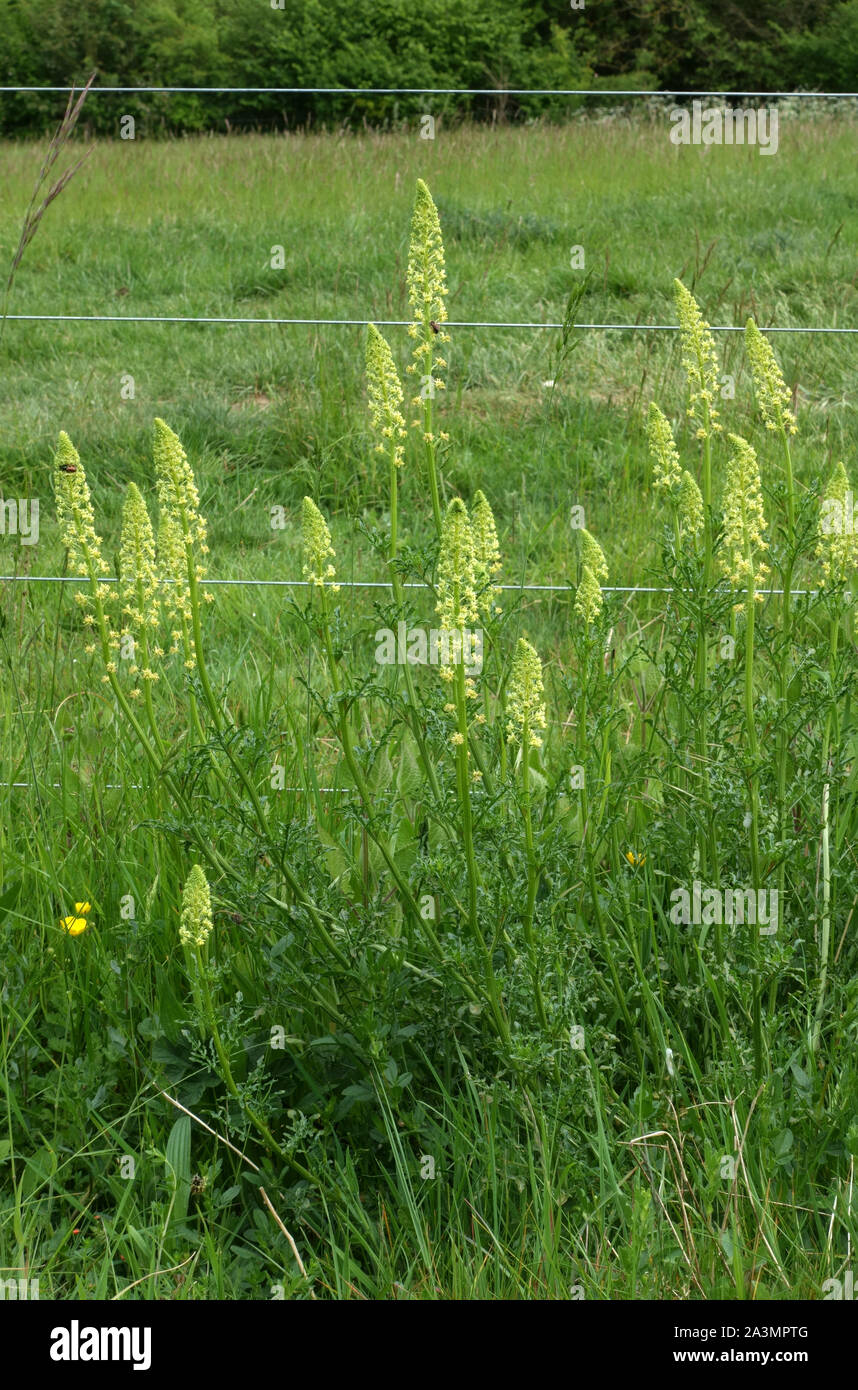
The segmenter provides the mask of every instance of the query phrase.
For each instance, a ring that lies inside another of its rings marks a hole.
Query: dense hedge
[[[858,88],[858,0],[763,0],[751,5],[728,0],[586,0],[582,10],[565,0],[437,0],[421,5],[407,0],[100,0],[0,0],[0,84],[67,84],[97,69],[101,85],[341,86],[689,86]],[[255,95],[160,96],[137,99],[118,95],[90,100],[86,115],[93,129],[116,132],[120,115],[133,113],[151,129],[189,130],[240,125],[283,126],[313,121],[385,122],[426,108],[426,98],[356,98]],[[63,103],[55,94],[0,97],[0,131],[7,134],[45,128]],[[483,115],[498,111],[506,117],[569,110],[569,102],[548,105],[544,100],[451,99],[431,107]]]

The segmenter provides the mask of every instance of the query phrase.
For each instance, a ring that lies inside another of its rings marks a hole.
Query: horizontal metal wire
[[[257,94],[412,95],[546,96],[653,97],[738,97],[824,99],[830,98],[845,99],[858,97],[858,93],[847,92],[706,90],[672,89],[511,89],[495,87],[487,89],[467,88],[391,87],[303,87],[115,86],[101,85],[90,87],[88,95],[100,93],[147,94]],[[0,85],[0,92],[46,92],[67,93],[81,91],[79,87],[57,86],[26,86]]]
[[[237,579],[207,579],[202,580],[203,586],[246,587],[315,587],[314,582],[306,580],[245,578]],[[0,575],[0,582],[45,583],[89,583],[87,576],[56,576]],[[578,586],[567,584],[501,584],[494,587],[511,592],[575,592]],[[678,590],[673,586],[660,587],[638,586],[601,586],[602,593],[658,593],[691,592],[691,590]],[[392,589],[391,581],[358,581],[334,580],[340,588],[369,589]],[[403,589],[427,590],[431,586],[417,582],[404,582]],[[783,589],[757,589],[754,593],[764,596],[783,595]],[[98,583],[114,584],[119,582],[116,576],[99,577]],[[790,589],[790,595],[816,594],[816,590]]]
[[[410,327],[414,320],[391,320],[356,318],[242,317],[208,316],[44,314],[7,314],[7,320],[37,322],[183,323],[219,325],[367,326],[371,323],[378,327]],[[586,331],[679,332],[679,324],[617,323],[580,323],[512,321],[448,321],[443,328],[466,329],[494,329],[559,330],[565,328]],[[858,327],[806,326],[766,327],[758,325],[761,332],[776,334],[831,334],[848,335],[858,333]],[[711,332],[745,333],[745,325],[709,325]]]

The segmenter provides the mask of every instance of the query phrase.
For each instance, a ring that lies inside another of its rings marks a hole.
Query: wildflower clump
[[[844,583],[858,563],[858,541],[854,529],[852,493],[845,467],[841,460],[834,470],[821,505],[816,550],[816,556],[820,560],[826,586]]]
[[[475,495],[470,517],[474,551],[475,585],[478,609],[484,620],[502,611],[498,602],[501,590],[494,582],[495,576],[501,572],[501,557],[495,521],[490,504],[482,491],[478,490]]]
[[[210,889],[204,872],[199,865],[194,865],[190,871],[183,890],[179,938],[185,947],[201,949],[205,947],[213,929]]]
[[[649,415],[647,427],[647,436],[653,467],[653,484],[655,488],[672,491],[681,484],[682,472],[679,462],[679,457],[670,424],[658,406],[653,401],[649,407]]]
[[[339,591],[339,585],[331,583],[335,576],[335,569],[331,561],[335,554],[329,529],[321,512],[311,498],[305,496],[302,505],[303,576],[314,586],[323,588],[328,584],[334,594]]]
[[[797,433],[796,420],[791,408],[792,399],[768,339],[750,317],[746,324],[746,345],[752,369],[756,398],[767,429],[773,431],[780,430],[787,436]]]
[[[689,399],[688,414],[691,419],[698,421],[697,437],[702,440],[721,430],[715,403],[718,393],[718,361],[710,326],[703,318],[696,300],[678,278],[674,283],[682,349],[682,358],[689,384]]]
[[[145,503],[137,485],[130,483],[123,508],[120,550],[120,594],[123,620],[121,642],[123,646],[129,642],[135,650],[138,642],[143,646],[144,666],[140,673],[143,680],[155,682],[159,677],[148,665],[148,655],[162,656],[163,652],[156,642],[150,647],[148,638],[158,630],[160,623],[160,585],[156,561],[155,539]],[[130,675],[138,675],[136,656],[129,670]]]
[[[756,552],[769,549],[764,538],[766,525],[759,468],[755,451],[749,443],[739,436],[731,434],[728,439],[733,449],[728,462],[724,502],[723,545],[720,558],[721,568],[731,585],[738,588],[762,584],[769,571],[767,566],[756,558]]]
[[[541,661],[535,649],[526,639],[520,637],[513,660],[507,697],[507,742],[521,744],[526,743],[528,747],[540,747],[543,741],[534,730],[546,728],[546,715]]]
[[[389,345],[374,324],[369,324],[366,349],[366,370],[370,415],[373,428],[380,438],[375,447],[377,453],[391,453],[393,463],[398,467],[404,463],[404,447],[401,442],[406,436],[405,421],[401,411],[403,400],[403,391]]]

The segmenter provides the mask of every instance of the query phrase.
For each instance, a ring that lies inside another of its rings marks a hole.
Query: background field
[[[586,276],[576,322],[674,323],[673,277],[683,278],[712,324],[851,325],[854,320],[858,194],[854,121],[810,113],[783,116],[776,159],[749,149],[678,149],[669,142],[666,115],[551,126],[439,129],[432,143],[409,133],[184,138],[167,143],[98,141],[92,158],[46,217],[15,281],[9,312],[408,319],[404,271],[415,179],[426,179],[442,214],[453,320],[559,321]],[[3,930],[15,934],[15,1008],[6,1018],[5,1079],[27,1102],[13,1109],[31,1144],[5,1225],[10,1268],[25,1247],[48,1287],[87,1296],[116,1288],[119,1255],[140,1278],[187,1251],[158,1181],[172,1113],[153,1096],[136,1048],[156,1036],[183,868],[154,833],[169,815],[150,788],[148,803],[117,790],[134,772],[84,646],[68,585],[2,585],[7,670],[0,707],[0,780],[40,785],[0,789]],[[373,457],[364,396],[363,328],[8,322],[0,347],[0,474],[4,496],[41,498],[41,539],[35,548],[0,539],[3,575],[61,573],[50,477],[58,430],[68,431],[85,465],[112,572],[124,485],[133,480],[152,497],[151,420],[162,415],[183,440],[199,482],[213,578],[300,578],[300,499],[309,492],[330,517],[341,579],[383,579],[384,571],[362,529],[384,524],[388,479]],[[651,584],[664,521],[652,493],[642,424],[649,401],[657,398],[686,440],[677,334],[580,332],[562,361],[557,331],[453,329],[444,412],[451,438],[442,466],[444,499],[484,489],[496,511],[506,583],[574,583],[568,510],[578,503],[607,554],[611,585]],[[552,1213],[529,1150],[492,1174],[497,1263],[484,1274],[464,1182],[453,1198],[437,1277],[400,1170],[392,1111],[374,1122],[374,1143],[391,1146],[396,1177],[383,1178],[371,1201],[393,1201],[403,1223],[388,1243],[383,1221],[368,1234],[346,1155],[341,1179],[354,1204],[322,1231],[299,1191],[290,1216],[319,1236],[317,1277],[341,1296],[446,1296],[566,1296],[569,1263],[544,1236]],[[744,1296],[758,1280],[753,1248],[744,1267],[731,1243],[690,1276],[665,1230],[643,1253],[648,1203],[625,1200],[627,1175],[600,1128],[589,1174],[578,1156],[563,1181],[593,1196],[575,1255],[590,1297],[669,1293]],[[208,661],[234,712],[257,728],[300,699],[308,652],[285,590],[215,589]],[[855,452],[856,343],[850,336],[778,335],[773,341],[801,417],[795,469],[802,489]],[[227,1212],[236,1195],[221,1182],[192,1296],[262,1296],[291,1258],[266,1213],[245,1228]],[[509,641],[524,631],[541,649],[554,720],[562,719],[562,666],[568,655],[572,594],[524,594],[508,622]],[[11,259],[42,147],[22,142],[1,147],[0,264]],[[741,335],[718,334],[723,373],[735,382],[728,427],[752,436],[756,415]],[[431,519],[421,467],[411,456],[402,475],[401,536],[416,547],[428,541]],[[95,902],[102,931],[85,963],[54,930],[60,903]],[[790,1234],[791,1295],[816,1290],[825,1272],[823,1216],[817,1240]],[[282,725],[289,783],[312,761],[325,774],[335,761],[307,707],[303,744]],[[371,591],[342,591],[354,652],[371,667],[376,616]],[[101,1176],[119,1137],[153,1162],[148,1190]],[[482,1080],[461,1095],[494,1163]],[[152,908],[146,944],[118,914],[123,892]],[[54,1030],[16,1057],[10,1043],[41,1010]],[[641,630],[654,610],[641,594],[618,610],[618,628]],[[110,1239],[87,1218],[84,1244],[56,1227],[112,1209]],[[617,1256],[609,1210],[615,1201],[635,1256]],[[452,1127],[455,1162],[467,1165],[468,1129],[460,1115]],[[405,329],[385,329],[402,366],[408,358]],[[284,799],[282,816],[305,817],[298,794]],[[286,530],[270,529],[271,505],[286,508]],[[584,247],[586,272],[570,269],[571,247]],[[285,247],[285,269],[269,267],[273,246]],[[134,377],[134,400],[121,398],[124,376]],[[139,1033],[131,1045],[123,1032],[126,1013]],[[547,1120],[553,1134],[567,1122],[560,1110]],[[41,1077],[28,1093],[28,1065]],[[35,976],[26,955],[40,950]]]

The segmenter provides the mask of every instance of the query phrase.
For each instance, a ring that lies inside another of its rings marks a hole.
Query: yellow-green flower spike
[[[493,581],[502,568],[500,551],[495,521],[491,507],[482,490],[478,490],[475,494],[470,518],[474,549],[474,564],[477,605],[481,616],[487,619],[493,614],[501,611],[498,602],[501,590]]]
[[[479,624],[479,616],[476,594],[476,567],[473,534],[465,505],[460,498],[453,498],[450,502],[443,520],[438,569],[436,610],[442,631],[463,632],[466,627]]]
[[[84,469],[77,452],[68,435],[64,431],[59,434],[58,446],[55,458],[54,486],[57,508],[57,516],[62,542],[68,551],[70,567],[80,576],[108,574],[108,567],[101,556],[101,540],[95,530],[93,507]],[[110,589],[107,585],[98,587],[102,597],[106,599],[110,597]]]
[[[159,504],[162,513],[173,517],[185,545],[196,547],[200,555],[208,553],[206,542],[207,529],[206,523],[199,510],[199,496],[193,472],[179,438],[161,418],[154,420],[154,453]],[[197,578],[202,578],[202,572],[197,565]]]
[[[190,871],[183,890],[179,936],[182,944],[190,948],[204,948],[213,929],[210,889],[205,875],[200,865],[194,865]]]
[[[588,626],[595,621],[603,607],[603,597],[599,583],[589,565],[585,564],[582,569],[581,581],[578,587],[574,604],[574,612]]]
[[[704,509],[702,495],[695,479],[689,471],[685,470],[682,474],[680,482],[678,498],[678,513],[680,524],[685,533],[695,537],[704,530]]]
[[[682,477],[678,453],[669,421],[654,402],[649,405],[649,414],[647,426],[647,436],[653,467],[653,486],[657,489],[672,490],[680,485]]]
[[[529,747],[540,747],[543,741],[534,730],[546,728],[542,664],[536,651],[526,639],[520,638],[513,660],[507,696],[507,742],[522,744],[526,733]]]
[[[782,429],[787,436],[797,433],[796,420],[791,408],[792,399],[768,339],[750,317],[746,324],[746,345],[753,375],[756,398],[767,428],[773,431]]]
[[[769,571],[767,566],[756,559],[756,553],[768,549],[764,536],[766,525],[759,468],[756,453],[750,444],[739,436],[731,434],[728,438],[733,450],[728,461],[724,500],[723,543],[719,559],[721,568],[731,585],[744,589],[751,583],[761,585]]]
[[[580,540],[582,567],[588,567],[595,578],[600,581],[607,581],[609,572],[604,553],[600,545],[588,531],[582,528],[578,533]]]
[[[854,504],[850,483],[842,460],[834,470],[821,503],[816,554],[821,563],[825,585],[835,585],[846,581],[858,562],[858,539],[854,532]]]
[[[403,391],[389,345],[374,324],[369,323],[366,350],[366,370],[370,415],[373,428],[379,437],[375,452],[392,453],[395,466],[401,466],[404,462],[404,447],[400,441],[406,437],[405,421],[401,411],[403,400]]]
[[[133,636],[139,635],[144,629],[157,630],[160,621],[159,600],[159,579],[156,564],[155,540],[149,516],[142,496],[136,484],[129,483],[123,508],[120,550],[120,590],[124,622],[123,630]]]
[[[417,336],[420,327],[428,328],[433,321],[440,327],[448,318],[445,300],[448,292],[447,288],[444,251],[438,212],[429,189],[422,179],[418,179],[411,227],[407,274],[408,295],[415,321],[410,330],[411,336]],[[447,335],[441,334],[442,341],[448,340]]]
[[[329,529],[321,512],[311,498],[305,496],[302,506],[303,576],[316,587],[323,588],[328,585],[334,593],[339,592],[339,585],[331,583],[335,576],[335,569],[331,561],[335,556]]]
[[[183,621],[189,626],[192,622],[192,613],[186,551],[178,521],[172,513],[161,511],[159,518],[157,545],[157,555],[165,612],[171,620]],[[173,635],[174,644],[173,651],[177,650],[182,637],[181,631],[174,630]]]
[[[704,439],[721,430],[715,402],[718,396],[718,361],[710,326],[703,318],[697,302],[680,280],[674,281],[677,310],[681,333],[682,357],[689,384],[688,416],[698,422],[697,438]]]

